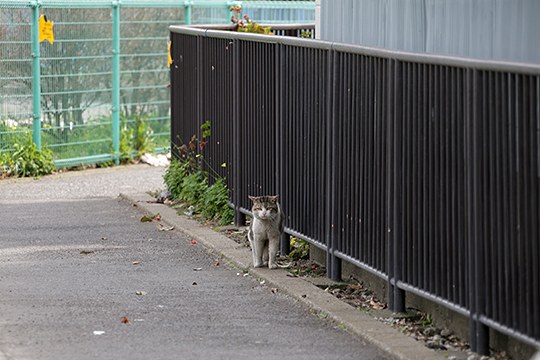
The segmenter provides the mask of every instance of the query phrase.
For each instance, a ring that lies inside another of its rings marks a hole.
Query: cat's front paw
[[[274,263],[270,264],[268,264],[269,269],[276,269],[278,266]]]
[[[261,263],[255,263],[254,266],[254,268],[261,268],[265,266],[265,264]]]

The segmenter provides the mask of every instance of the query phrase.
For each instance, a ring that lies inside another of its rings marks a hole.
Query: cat
[[[276,257],[280,242],[280,238],[283,232],[285,216],[278,201],[279,195],[273,196],[248,196],[253,203],[252,210],[253,218],[250,225],[248,233],[248,237],[252,250],[253,260],[253,264],[256,269],[267,265],[271,270],[277,268]]]

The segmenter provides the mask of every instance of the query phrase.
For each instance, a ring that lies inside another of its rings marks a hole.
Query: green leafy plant
[[[312,31],[308,30],[302,30],[300,33],[300,38],[312,39],[313,38],[313,34]]]
[[[211,132],[211,126],[210,121],[206,121],[200,126],[201,140],[194,134],[188,143],[177,147],[178,158],[172,161],[164,176],[164,181],[173,198],[182,202],[187,205],[194,207],[194,211],[200,214],[207,219],[213,220],[218,222],[222,225],[230,223],[234,216],[233,210],[228,206],[229,196],[229,191],[224,180],[205,160],[202,154],[202,151],[208,143]],[[213,184],[209,186],[209,180],[213,180]]]
[[[229,191],[223,178],[218,178],[203,194],[200,202],[202,210],[202,214],[205,218],[217,220],[220,225],[225,225],[230,223],[234,217],[234,211],[228,206],[229,198]]]
[[[153,131],[145,120],[139,113],[135,115],[134,140],[135,141],[134,148],[137,153],[138,158],[145,153],[152,153],[155,147],[152,139]]]
[[[37,146],[32,140],[31,136],[29,136],[21,142],[13,145],[14,151],[10,152],[2,153],[0,157],[0,167],[3,176],[33,177],[40,176],[52,173],[55,168],[53,160],[53,154],[47,147],[43,146],[41,150],[38,150]]]
[[[298,239],[293,237],[290,242],[291,248],[291,250],[289,254],[289,258],[296,261],[299,260],[305,260],[309,258],[309,243],[306,241]]]
[[[248,15],[241,16],[242,10],[241,4],[230,7],[230,12],[234,13],[231,17],[231,22],[236,25],[236,31],[241,32],[257,33],[259,34],[274,35],[270,27],[265,27],[251,20]]]
[[[119,152],[120,162],[123,164],[129,163],[133,161],[133,156],[134,150],[132,146],[133,133],[133,129],[130,129],[127,125],[127,119],[122,115],[121,122],[120,140],[119,147]]]
[[[184,201],[189,204],[196,206],[200,205],[200,201],[204,193],[208,188],[207,179],[203,171],[196,171],[198,172],[191,173],[184,177],[182,184],[182,188],[180,194],[179,199]]]
[[[184,178],[188,175],[188,163],[174,159],[173,159],[170,164],[168,168],[167,168],[163,177],[168,190],[170,191],[174,199],[179,199],[182,191],[182,186]]]

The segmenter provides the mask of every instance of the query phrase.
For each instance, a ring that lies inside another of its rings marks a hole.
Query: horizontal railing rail
[[[306,240],[326,251],[328,276],[340,280],[342,259],[388,281],[388,299],[391,310],[404,311],[406,290],[471,318],[471,347],[480,354],[489,352],[488,326],[534,346],[540,346],[540,255],[538,218],[540,213],[540,66],[536,65],[415,54],[306,39],[225,31],[210,27],[171,26],[173,64],[171,68],[172,144],[196,134],[203,121],[211,120],[213,140],[204,149],[204,158],[226,178],[239,223],[249,211],[248,195],[279,194],[287,216],[286,233]],[[285,239],[281,251],[289,250]]]

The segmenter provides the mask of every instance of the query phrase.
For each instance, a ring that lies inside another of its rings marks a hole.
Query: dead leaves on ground
[[[159,221],[161,220],[161,216],[158,212],[158,214],[152,215],[145,215],[141,217],[140,222],[148,222]]]

